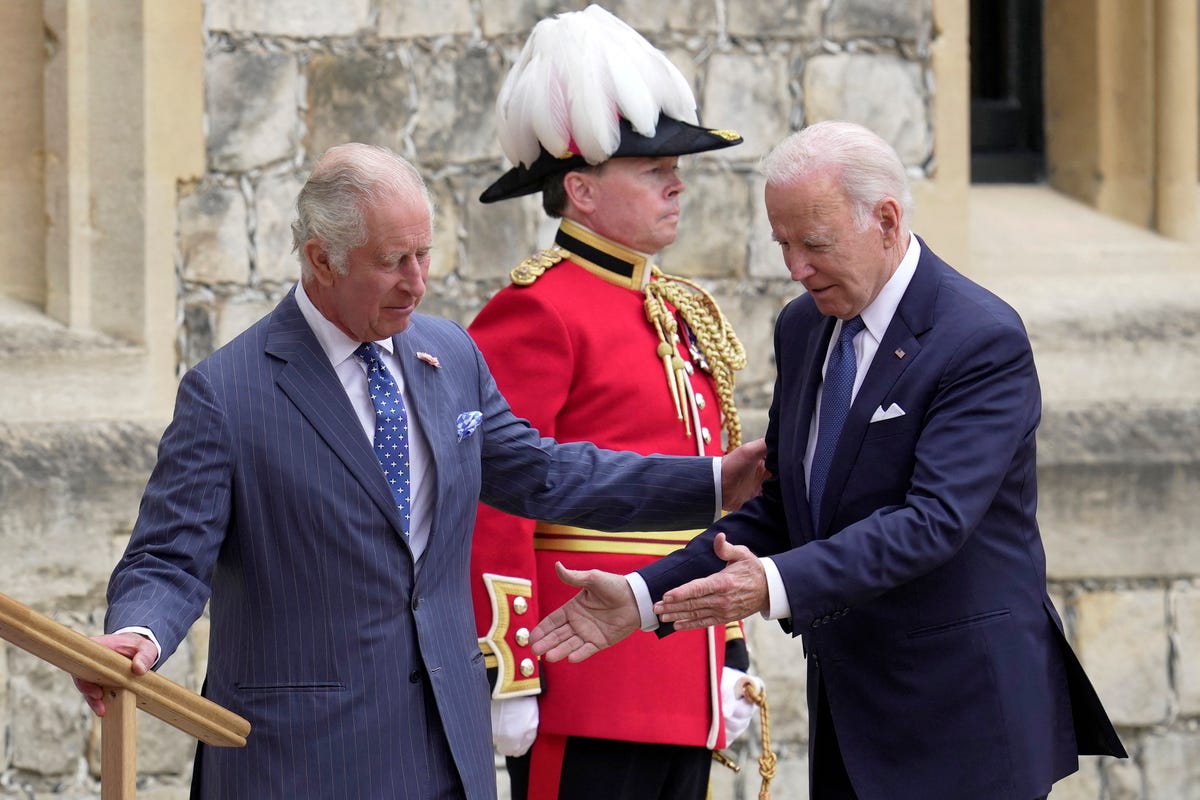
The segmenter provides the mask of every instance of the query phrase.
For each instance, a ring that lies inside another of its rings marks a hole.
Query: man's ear
[[[885,197],[878,205],[876,209],[876,215],[883,240],[883,246],[888,249],[895,247],[900,237],[901,221],[903,212],[898,202],[893,197]]]
[[[304,254],[310,265],[314,278],[325,287],[331,285],[334,279],[335,270],[330,260],[328,252],[320,241],[314,237],[304,242]]]
[[[594,190],[592,178],[587,173],[571,171],[563,177],[563,185],[564,191],[570,203],[582,213],[589,214],[595,210]]]

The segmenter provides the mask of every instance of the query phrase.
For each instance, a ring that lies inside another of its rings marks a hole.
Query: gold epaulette
[[[530,286],[547,270],[564,259],[566,253],[555,245],[547,249],[540,251],[525,259],[515,268],[511,271],[510,276],[512,283],[519,286]]]

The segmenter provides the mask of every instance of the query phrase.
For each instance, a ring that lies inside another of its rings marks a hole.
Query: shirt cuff
[[[160,644],[151,630],[145,627],[137,626],[129,626],[117,630],[113,632],[114,634],[127,633],[136,633],[146,636],[154,644],[156,651],[155,659],[151,667],[151,669],[158,664],[162,649]]]
[[[759,559],[763,567],[767,582],[769,601],[769,611],[762,614],[764,619],[777,620],[791,617],[790,603],[787,596],[783,580],[778,568],[769,557],[763,557]]]
[[[649,632],[655,631],[661,623],[653,612],[653,604],[651,600],[649,590],[643,578],[636,572],[631,572],[624,576],[634,594],[639,613],[641,630]]]
[[[713,521],[718,521],[722,516],[723,503],[722,488],[722,457],[712,457],[715,487],[716,507],[715,506]]]

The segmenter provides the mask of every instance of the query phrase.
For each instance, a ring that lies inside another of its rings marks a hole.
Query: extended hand
[[[137,633],[122,633],[90,637],[95,641],[131,659],[130,669],[133,675],[144,675],[155,662],[158,656],[157,648],[149,638]],[[74,677],[74,684],[83,695],[91,709],[99,716],[104,716],[106,709],[103,699],[103,687]]]
[[[765,572],[760,562],[747,547],[730,545],[723,533],[717,533],[714,542],[714,552],[727,564],[720,572],[695,580],[665,593],[663,597],[654,607],[654,612],[663,623],[673,623],[676,630],[697,629],[742,619],[754,613],[768,610],[769,600]]]
[[[750,499],[760,494],[762,484],[768,475],[765,465],[766,447],[765,439],[758,439],[743,444],[726,454],[722,460],[722,508],[727,511],[734,511]]]
[[[554,662],[567,658],[572,663],[581,661],[618,642],[639,628],[640,618],[633,592],[623,576],[596,570],[569,570],[560,563],[555,563],[556,573],[564,583],[582,589],[572,599],[543,619],[531,633],[532,652]]]

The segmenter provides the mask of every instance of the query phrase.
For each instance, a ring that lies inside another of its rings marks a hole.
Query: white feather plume
[[[688,123],[696,124],[695,100],[690,87],[678,68],[631,27],[599,6],[591,5],[582,11],[565,13],[538,22],[502,86],[496,105],[498,137],[503,151],[511,163],[529,166],[539,155],[541,146],[554,155],[566,154],[571,141],[590,164],[607,160],[620,144],[619,118],[626,118],[636,132],[652,138],[660,113]]]

